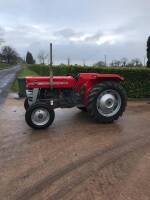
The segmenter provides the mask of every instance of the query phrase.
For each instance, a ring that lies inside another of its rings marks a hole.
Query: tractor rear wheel
[[[44,103],[36,103],[32,105],[31,105],[26,112],[25,117],[25,119],[28,125],[33,128],[36,129],[42,129],[47,128],[51,125],[54,120],[55,116],[55,114],[54,110],[50,108],[50,106]]]
[[[125,110],[127,103],[127,98],[126,93],[122,86],[117,82],[113,81],[107,81],[98,84],[92,89],[89,95],[88,104],[87,108],[88,112],[92,118],[99,122],[104,123],[110,123],[118,119],[122,115]]]

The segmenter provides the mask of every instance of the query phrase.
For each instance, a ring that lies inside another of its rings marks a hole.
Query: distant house
[[[2,62],[2,54],[0,54],[0,62]]]

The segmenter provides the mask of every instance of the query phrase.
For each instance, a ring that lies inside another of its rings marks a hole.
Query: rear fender
[[[108,81],[112,81],[119,82],[124,81],[124,78],[121,76],[114,74],[116,75],[111,74],[113,75],[103,75],[100,77],[96,77],[95,79],[91,79],[87,82],[84,84],[84,85],[86,89],[85,88],[84,99],[84,105],[86,106],[88,102],[88,99],[90,91],[98,84],[102,82]]]

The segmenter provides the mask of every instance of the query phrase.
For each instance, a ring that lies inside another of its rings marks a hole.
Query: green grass
[[[22,70],[17,74],[17,77],[21,77],[32,76],[37,76],[39,75],[35,72],[31,70],[27,67],[24,66]]]
[[[18,83],[17,78],[20,77],[20,78],[30,76],[37,76],[39,75],[35,72],[29,69],[28,67],[24,66],[23,65],[23,69],[17,73],[16,79],[13,83],[11,89],[13,92],[18,92],[19,88],[18,87]]]
[[[12,65],[11,64],[1,63],[0,64],[0,70],[6,69],[12,67]]]

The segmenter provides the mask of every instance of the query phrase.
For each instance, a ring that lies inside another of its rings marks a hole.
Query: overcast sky
[[[42,50],[48,51],[49,46],[49,42],[53,42],[54,48],[54,62],[66,62],[68,56],[73,63],[82,63],[84,59],[88,65],[99,60],[104,60],[104,55],[107,55],[107,60],[118,59],[122,57],[126,57],[129,59],[139,57],[143,62],[146,51],[146,42],[147,38],[150,34],[150,0],[0,0],[0,37],[4,39],[6,44],[13,46],[20,54],[21,56],[25,56],[27,50],[31,50],[36,58],[39,51]]]

